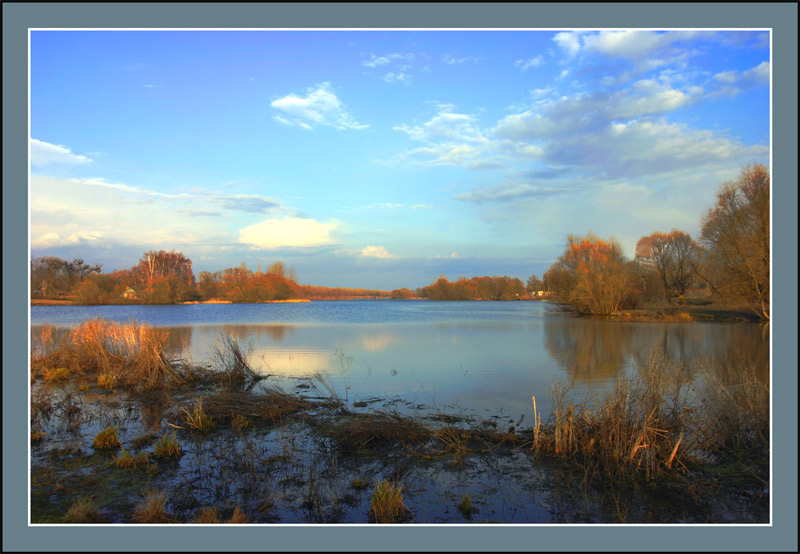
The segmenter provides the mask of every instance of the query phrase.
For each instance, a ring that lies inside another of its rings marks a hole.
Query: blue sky
[[[425,286],[437,278],[481,275],[540,276],[563,251],[568,233],[616,237],[630,257],[640,236],[678,228],[695,236],[721,182],[735,178],[743,164],[769,162],[770,34],[756,31],[533,31],[30,31],[30,235],[32,256],[81,257],[110,271],[133,266],[146,249],[178,250],[192,259],[196,274],[246,263],[252,269],[280,260],[295,268],[302,284],[386,289]]]

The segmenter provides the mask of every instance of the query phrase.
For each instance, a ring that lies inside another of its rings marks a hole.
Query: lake
[[[546,302],[447,302],[379,300],[260,304],[201,304],[154,306],[31,306],[32,330],[45,323],[65,328],[95,317],[122,322],[132,319],[170,329],[170,343],[184,348],[184,356],[199,364],[209,362],[220,334],[230,334],[251,350],[251,365],[288,389],[322,373],[341,397],[353,401],[396,399],[403,401],[397,406],[427,408],[485,416],[516,418],[532,414],[531,396],[536,395],[537,409],[546,418],[551,408],[550,390],[555,381],[570,385],[578,396],[598,391],[621,375],[630,375],[656,349],[673,362],[691,364],[720,364],[729,356],[744,356],[766,381],[769,374],[769,338],[762,325],[751,323],[709,323],[621,322],[582,318],[552,311]]]

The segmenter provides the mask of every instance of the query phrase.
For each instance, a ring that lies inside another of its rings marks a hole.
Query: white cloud
[[[309,247],[326,245],[334,243],[331,235],[340,225],[335,219],[325,223],[307,218],[285,217],[281,219],[268,219],[256,224],[245,227],[239,230],[239,242],[260,248],[303,247]]]
[[[462,64],[467,62],[478,63],[481,59],[478,57],[470,55],[458,58],[448,53],[443,56],[442,59],[443,62],[449,65]]]
[[[768,86],[770,81],[770,62],[764,61],[757,66],[745,71],[727,71],[718,73],[712,77],[712,82],[720,87],[715,92],[717,93],[734,95],[745,89],[750,89],[763,86]]]
[[[412,84],[413,80],[410,75],[402,72],[398,73],[390,72],[383,76],[383,80],[390,83],[395,81],[400,82],[408,86]]]
[[[373,257],[383,259],[393,258],[394,256],[387,251],[383,246],[367,246],[361,250],[360,257]]]
[[[73,154],[68,147],[61,145],[56,145],[34,139],[30,139],[30,161],[33,166],[40,167],[53,164],[74,165],[82,165],[92,162],[93,160],[85,156]]]
[[[370,54],[370,59],[363,62],[362,65],[372,68],[388,65],[399,60],[409,62],[414,61],[414,53],[408,53],[402,54],[400,53],[393,53],[382,56],[377,56],[374,54]]]
[[[553,41],[566,53],[568,57],[573,57],[579,53],[581,47],[580,42],[580,33],[576,32],[559,32],[554,36]]]
[[[533,58],[527,60],[521,59],[517,60],[514,65],[524,71],[532,67],[539,67],[544,63],[544,59],[542,55],[540,55]]]
[[[191,198],[191,195],[183,193],[181,194],[172,194],[140,189],[132,186],[116,183],[109,183],[101,178],[80,178],[82,179],[73,178],[68,181],[77,184],[113,189],[124,192],[143,195],[174,199],[179,198]]]
[[[73,233],[63,238],[58,232],[49,232],[31,240],[31,247],[36,249],[51,248],[66,246],[72,246],[97,241],[103,238],[102,233]]]
[[[343,104],[333,92],[329,83],[325,83],[309,88],[305,97],[290,94],[275,100],[271,103],[272,107],[284,113],[288,118],[281,115],[272,116],[280,123],[310,129],[316,125],[325,125],[332,126],[338,129],[366,129],[368,125],[358,123],[346,110]]]

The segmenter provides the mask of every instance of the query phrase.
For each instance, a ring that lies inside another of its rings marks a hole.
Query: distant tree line
[[[770,179],[768,169],[761,164],[744,167],[735,181],[724,183],[717,192],[715,205],[704,214],[699,241],[693,240],[690,235],[677,229],[667,233],[655,232],[638,240],[634,260],[626,260],[616,239],[603,240],[590,233],[584,237],[568,235],[566,250],[544,275],[544,281],[554,300],[580,313],[593,314],[609,314],[645,303],[682,303],[690,290],[703,290],[725,302],[750,305],[761,318],[769,320],[770,288]]]
[[[505,276],[500,277],[496,276],[473,277],[469,279],[461,276],[456,282],[450,282],[443,276],[430,285],[416,290],[415,297],[433,300],[516,300],[526,296],[527,291],[521,279]],[[409,289],[398,289],[392,292],[392,298],[408,298],[414,296]]]

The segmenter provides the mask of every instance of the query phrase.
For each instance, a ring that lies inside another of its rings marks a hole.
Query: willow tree
[[[700,240],[705,249],[704,276],[721,296],[731,301],[741,301],[757,305],[756,311],[763,319],[770,319],[770,178],[768,167],[757,164],[744,167],[736,181],[725,182],[717,192],[716,204],[704,215]]]

